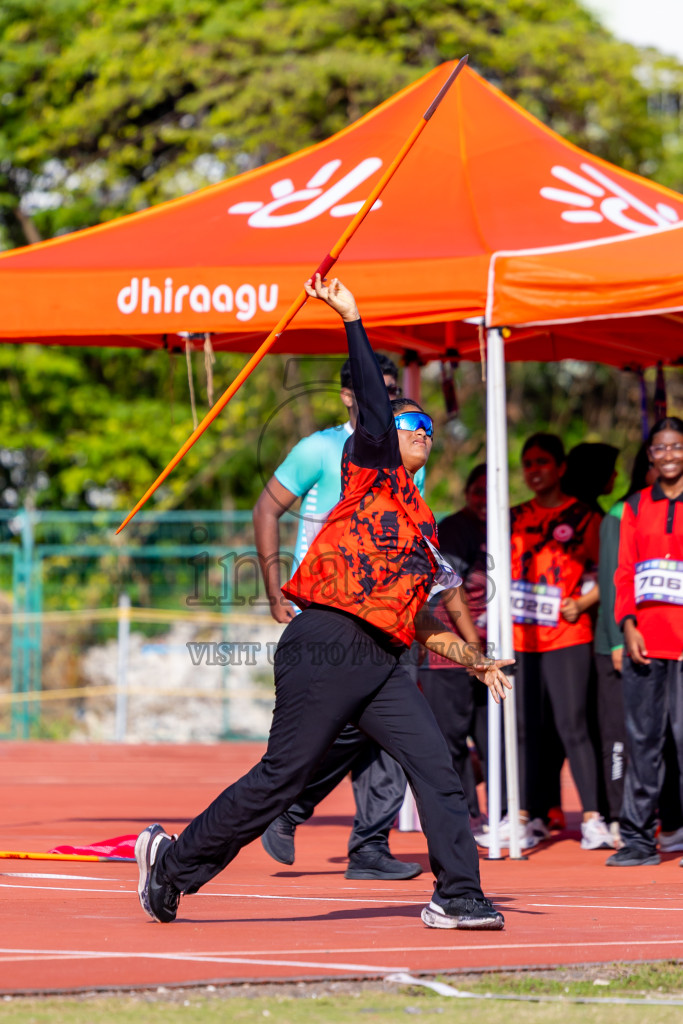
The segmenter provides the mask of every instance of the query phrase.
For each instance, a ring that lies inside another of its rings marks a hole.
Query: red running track
[[[275,980],[378,977],[398,971],[424,973],[596,962],[683,959],[680,914],[683,909],[683,877],[678,854],[667,855],[659,867],[606,869],[607,851],[580,851],[575,795],[569,783],[564,800],[573,828],[539,847],[523,862],[481,860],[484,890],[506,915],[506,930],[492,933],[425,929],[419,915],[433,888],[422,834],[393,832],[392,849],[400,858],[422,861],[424,875],[404,883],[344,880],[345,849],[353,808],[350,785],[346,782],[322,804],[312,822],[297,831],[297,864],[287,869],[270,860],[257,840],[225,872],[198,894],[182,899],[177,923],[159,926],[142,915],[137,901],[135,864],[0,860],[0,883],[3,925],[0,940],[0,994],[10,993]],[[0,769],[4,786],[0,848],[44,852],[61,843],[82,844],[137,831],[156,820],[175,832],[260,756],[261,744],[153,747],[7,743],[0,745]]]

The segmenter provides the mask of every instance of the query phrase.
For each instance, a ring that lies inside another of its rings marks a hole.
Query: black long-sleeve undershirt
[[[391,469],[401,465],[401,459],[397,433],[390,401],[380,366],[371,347],[361,320],[345,322],[353,388],[358,408],[358,417],[355,430],[345,446],[348,453],[356,465],[366,468]]]

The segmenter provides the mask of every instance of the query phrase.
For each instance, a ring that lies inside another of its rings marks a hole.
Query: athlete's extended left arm
[[[414,619],[416,640],[429,650],[439,654],[467,668],[482,682],[486,685],[497,703],[506,697],[506,690],[512,689],[512,685],[502,669],[514,664],[514,659],[500,660],[488,659],[471,645],[463,645],[461,640],[456,634],[444,629],[442,623],[427,610],[423,607]]]

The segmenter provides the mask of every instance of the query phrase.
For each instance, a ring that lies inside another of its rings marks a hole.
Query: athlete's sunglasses
[[[397,429],[415,431],[423,428],[428,437],[433,437],[433,421],[429,416],[421,412],[414,411],[398,413],[394,418]]]

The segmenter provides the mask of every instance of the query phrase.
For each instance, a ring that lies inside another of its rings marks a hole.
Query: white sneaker
[[[658,839],[660,850],[668,852],[683,851],[683,826],[672,833],[667,834],[660,832]]]
[[[602,817],[595,817],[581,823],[581,832],[582,836],[580,845],[582,850],[594,850],[608,848],[610,849],[615,847],[615,837],[609,829]]]
[[[498,830],[498,836],[501,844],[508,845],[510,837],[510,823],[508,815],[505,815],[499,823]],[[481,831],[474,833],[475,842],[481,847],[488,848],[490,844],[490,825],[484,825]]]
[[[521,845],[521,849],[528,849],[536,846],[540,842],[550,838],[550,832],[544,822],[541,818],[535,818],[528,822],[525,827],[524,839]]]
[[[518,830],[520,849],[528,849],[534,847],[540,842],[548,838],[550,834],[542,819],[537,818],[527,822],[518,822]],[[507,815],[500,822],[498,835],[501,847],[509,848],[511,836],[511,824]],[[478,845],[484,848],[489,848],[491,840],[490,830],[474,836],[475,840]]]

